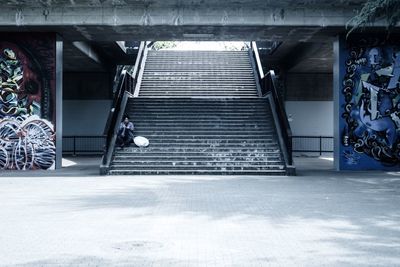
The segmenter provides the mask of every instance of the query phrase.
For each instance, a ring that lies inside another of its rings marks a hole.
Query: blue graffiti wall
[[[369,39],[359,39],[355,41],[341,41],[339,56],[340,54],[339,70],[340,92],[339,96],[340,112],[339,126],[340,132],[340,157],[339,162],[341,170],[368,170],[372,169],[389,170],[400,170],[400,164],[400,45],[384,42],[376,38],[369,37]]]

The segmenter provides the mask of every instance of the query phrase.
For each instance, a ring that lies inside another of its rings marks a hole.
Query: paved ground
[[[182,176],[102,177],[96,176],[98,159],[69,159],[83,163],[61,170],[61,176],[55,177],[54,173],[36,173],[34,177],[23,177],[19,174],[2,172],[0,180],[0,266],[339,266],[400,266],[400,173],[371,172],[338,174],[331,170],[333,164],[327,159],[295,159],[300,169],[297,177],[204,176]],[[77,177],[82,172],[85,176]]]

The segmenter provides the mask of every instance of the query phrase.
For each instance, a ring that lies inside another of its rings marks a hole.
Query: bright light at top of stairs
[[[177,46],[173,48],[163,49],[164,50],[196,50],[215,51],[219,51],[240,50],[245,45],[244,42],[240,41],[234,42],[226,42],[206,41],[181,41],[176,43]]]

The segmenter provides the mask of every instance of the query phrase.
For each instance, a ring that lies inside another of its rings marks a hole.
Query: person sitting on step
[[[125,115],[124,118],[124,119],[120,124],[117,136],[117,145],[121,147],[122,149],[124,146],[128,146],[128,148],[130,144],[133,140],[133,135],[134,127],[133,123],[129,121],[129,116]]]

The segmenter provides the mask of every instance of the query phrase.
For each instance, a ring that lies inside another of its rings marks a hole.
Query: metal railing
[[[77,155],[99,155],[103,154],[105,142],[106,142],[106,136],[98,135],[78,135],[76,136],[63,136],[63,154],[76,156]],[[292,153],[318,153],[320,156],[323,153],[333,153],[334,147],[334,140],[332,136],[292,136]]]
[[[270,70],[264,77],[260,82],[261,86],[266,93],[271,93],[271,96],[274,101],[275,106],[275,110],[278,118],[285,147],[287,152],[288,158],[288,164],[291,165],[293,164],[292,155],[292,133],[283,102],[277,89],[276,83],[276,79],[274,71]]]
[[[292,141],[293,147],[292,152],[300,152],[319,153],[319,155],[322,155],[322,153],[332,153],[334,150],[334,138],[331,136],[292,136]]]
[[[104,152],[100,169],[101,174],[105,174],[107,171],[110,165],[115,146],[117,132],[118,132],[119,123],[122,119],[125,108],[129,97],[133,95],[137,82],[141,64],[143,59],[143,55],[147,49],[146,42],[141,42],[135,64],[134,66],[125,66],[117,70],[116,77],[114,80],[115,86],[114,88],[115,92],[112,107],[109,114],[104,132],[106,139],[104,148]]]
[[[98,135],[80,135],[78,136],[63,136],[63,155],[74,155],[72,156],[81,155],[99,155],[103,154],[104,150],[104,146],[106,141],[106,136]]]
[[[292,134],[289,122],[286,113],[283,102],[277,88],[275,72],[271,70],[264,75],[260,58],[258,53],[258,49],[256,43],[252,41],[251,46],[251,51],[256,63],[256,70],[258,74],[258,78],[262,97],[269,96],[271,101],[271,105],[272,111],[276,115],[276,119],[277,127],[280,127],[280,131],[281,135],[280,142],[284,150],[283,152],[286,160],[286,165],[293,166],[292,151]]]

